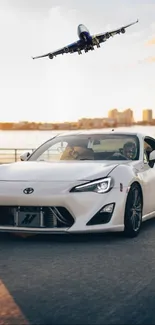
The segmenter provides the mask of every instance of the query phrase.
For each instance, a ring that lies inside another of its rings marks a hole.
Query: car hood
[[[77,180],[81,181],[86,180],[91,180],[96,178],[105,177],[118,165],[113,162],[87,162],[38,162],[33,162],[27,161],[25,162],[17,162],[9,164],[1,165],[0,168],[0,181],[43,181],[49,182],[54,181],[72,181]]]

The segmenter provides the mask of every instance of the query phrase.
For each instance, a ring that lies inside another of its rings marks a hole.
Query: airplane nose
[[[82,30],[81,29],[82,24],[78,25],[78,31]]]
[[[84,25],[83,24],[79,24],[78,27],[78,34],[79,34],[85,31],[86,29]]]
[[[77,30],[79,38],[80,36],[81,35],[87,33],[88,35],[89,32],[87,28],[86,29],[85,25],[81,24],[78,25],[78,30]]]
[[[81,30],[82,24],[81,24],[77,26],[79,27],[77,29],[78,36],[80,36],[81,32]]]

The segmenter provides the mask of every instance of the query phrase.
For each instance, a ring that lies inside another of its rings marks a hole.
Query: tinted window
[[[79,134],[81,135],[60,136],[50,140],[45,143],[36,150],[31,156],[28,160],[43,160],[48,161],[71,160],[135,160],[139,159],[139,142],[138,137],[134,135],[118,134],[93,134],[85,135]]]

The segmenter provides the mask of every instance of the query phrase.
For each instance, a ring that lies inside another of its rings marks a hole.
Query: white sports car
[[[155,216],[155,145],[155,139],[149,136],[132,132],[118,132],[112,131],[106,132],[82,131],[59,135],[49,140],[36,149],[32,154],[24,153],[21,158],[22,161],[0,166],[0,231],[6,232],[27,233],[72,233],[95,232],[109,232],[124,231],[127,236],[134,237],[139,233],[142,221]]]

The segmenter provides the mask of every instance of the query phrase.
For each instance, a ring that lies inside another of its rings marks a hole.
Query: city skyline
[[[122,124],[126,125],[127,124],[131,125],[136,123],[147,122],[151,122],[155,125],[155,119],[153,115],[153,110],[151,109],[143,109],[142,111],[142,115],[140,120],[135,119],[133,110],[130,108],[120,111],[119,109],[115,108],[110,110],[109,109],[107,116],[93,117],[83,117],[77,120],[69,121],[66,120],[62,122],[58,122],[50,121],[46,122],[40,121],[28,121],[26,120],[14,122],[15,121],[0,121],[0,126],[5,125],[14,125],[25,126],[29,124],[30,125],[37,124],[54,125],[72,124],[77,126],[86,121],[87,125],[87,121],[91,121],[95,124],[99,123],[100,125],[106,123],[118,124]]]
[[[135,120],[141,120],[142,110],[148,108],[155,110],[154,82],[155,70],[155,24],[154,17],[155,5],[154,1],[134,0],[110,0],[107,4],[106,0],[89,1],[75,0],[73,4],[70,0],[44,1],[26,0],[2,0],[0,4],[0,28],[1,42],[0,67],[1,71],[0,86],[1,91],[0,102],[1,112],[0,121],[14,122],[23,120],[32,121],[54,122],[73,121],[86,117],[90,118],[107,116],[109,110],[116,107],[121,111],[129,107],[134,111]],[[77,39],[77,24],[84,23],[92,33],[98,33],[110,30],[131,22],[138,18],[140,22],[127,30],[126,34],[114,37],[103,44],[100,49],[80,56],[75,54],[58,57],[54,60],[32,61],[31,56],[54,50]]]
[[[57,124],[61,123],[76,122],[80,120],[89,119],[105,119],[112,118],[114,110],[115,111],[117,111],[117,114],[121,116],[122,115],[128,111],[131,111],[132,113],[134,123],[135,122],[140,122],[145,120],[144,116],[148,116],[147,115],[151,116],[151,120],[155,119],[155,115],[153,109],[149,108],[147,108],[141,109],[141,115],[139,119],[136,119],[135,117],[134,110],[131,108],[127,108],[120,110],[120,109],[116,107],[108,110],[106,115],[103,114],[99,116],[95,116],[95,115],[91,117],[87,116],[82,116],[76,120],[68,120],[60,121],[48,120],[47,122],[37,120],[16,120],[18,121],[10,120],[1,120],[0,118],[0,123],[36,123],[59,123]],[[112,111],[112,116],[111,114]],[[115,117],[115,112],[114,115]]]

